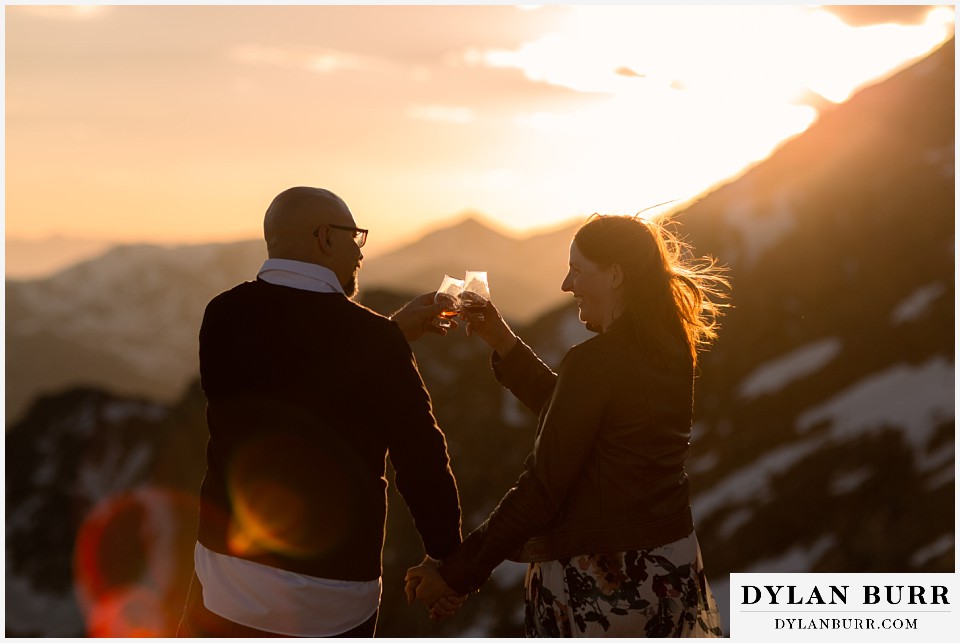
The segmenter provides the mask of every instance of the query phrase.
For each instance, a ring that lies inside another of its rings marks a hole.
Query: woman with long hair
[[[515,335],[491,303],[481,320],[467,318],[467,332],[477,334],[493,348],[492,364],[496,378],[539,417],[535,443],[521,476],[484,523],[474,529],[458,549],[438,563],[428,561],[407,571],[407,595],[430,605],[433,618],[444,618],[457,608],[464,595],[477,590],[504,559],[530,563],[525,580],[525,628],[527,636],[664,636],[721,637],[717,607],[707,583],[691,513],[689,485],[685,468],[692,423],[694,378],[698,352],[716,338],[721,299],[728,284],[713,259],[691,260],[689,248],[663,224],[632,216],[594,215],[576,232],[569,251],[569,270],[561,286],[577,300],[580,320],[597,335],[569,349],[555,374]]]

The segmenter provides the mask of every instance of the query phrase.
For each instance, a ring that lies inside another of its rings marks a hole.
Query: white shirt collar
[[[287,259],[271,258],[266,260],[258,273],[258,277],[267,283],[316,292],[337,292],[346,295],[334,272],[326,267],[316,264]]]

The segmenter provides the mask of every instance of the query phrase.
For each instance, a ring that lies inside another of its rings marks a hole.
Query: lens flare
[[[294,432],[275,432],[264,438],[252,441],[238,449],[233,456],[228,481],[234,521],[228,528],[228,546],[235,555],[248,557],[270,552],[300,558],[320,555],[338,544],[349,530],[353,518],[350,495],[355,485],[350,482],[356,472],[346,460],[335,455],[336,450],[318,447],[315,441]]]
[[[162,596],[155,591],[145,587],[135,585],[105,592],[92,606],[87,615],[88,636],[92,637],[105,638],[132,637],[161,637],[170,635],[170,629]]]
[[[262,478],[246,481],[238,480],[234,485],[234,511],[238,523],[234,543],[239,547],[256,545],[272,551],[279,551],[298,556],[304,556],[310,554],[310,548],[305,545],[302,530],[305,524],[306,507],[304,498],[294,489],[276,481]]]
[[[198,499],[193,495],[170,489],[145,487],[107,498],[95,506],[84,518],[76,540],[73,563],[75,592],[90,636],[107,637],[174,636],[180,618],[193,568],[192,554],[196,533]]]

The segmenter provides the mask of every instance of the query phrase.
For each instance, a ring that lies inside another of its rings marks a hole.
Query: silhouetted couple
[[[596,336],[570,349],[554,373],[511,330],[491,302],[481,316],[463,315],[466,330],[491,345],[493,375],[540,418],[524,471],[487,520],[461,541],[459,499],[443,436],[409,344],[427,332],[447,334],[431,322],[442,310],[430,293],[417,297],[387,319],[353,302],[366,237],[343,200],[327,190],[297,186],[277,195],[263,219],[268,256],[257,277],[215,297],[207,306],[200,332],[200,366],[209,432],[194,575],[179,636],[374,636],[379,607],[386,504],[385,458],[390,455],[397,489],[409,508],[424,545],[425,561],[407,571],[408,602],[422,602],[435,620],[450,617],[506,558],[529,563],[525,584],[526,636],[720,636],[719,615],[705,578],[691,513],[685,464],[692,422],[693,376],[698,350],[715,337],[718,289],[726,284],[712,262],[682,262],[682,245],[664,227],[633,216],[592,216],[571,242],[569,270],[560,287],[577,299],[580,318]]]

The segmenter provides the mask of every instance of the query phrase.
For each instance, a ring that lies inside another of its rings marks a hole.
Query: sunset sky
[[[34,240],[54,235],[125,242],[189,243],[258,238],[264,210],[276,193],[295,184],[332,188],[350,204],[359,225],[372,229],[365,251],[370,257],[417,237],[437,223],[474,209],[509,231],[521,232],[596,212],[631,213],[662,201],[689,199],[769,154],[782,140],[805,130],[816,118],[811,91],[836,103],[937,47],[954,32],[954,7],[811,7],[759,4],[735,6],[315,6],[9,6],[5,7],[6,117],[6,238]]]

